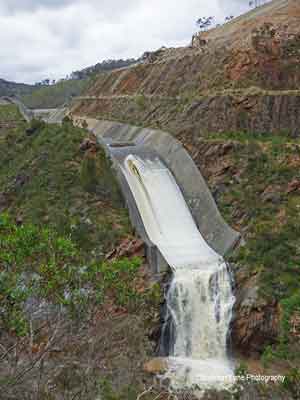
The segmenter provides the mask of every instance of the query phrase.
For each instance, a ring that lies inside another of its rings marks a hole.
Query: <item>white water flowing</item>
[[[234,298],[232,293],[230,276],[223,258],[210,248],[203,238],[196,225],[179,187],[170,171],[158,158],[154,160],[147,159],[143,160],[136,156],[130,155],[126,159],[122,170],[133,194],[149,238],[158,248],[174,272],[173,278],[167,296],[167,307],[172,318],[175,334],[172,352],[168,360],[169,370],[167,374],[173,388],[195,387],[199,386],[203,389],[212,388],[226,388],[230,384],[230,380],[233,376],[233,369],[226,353],[226,343]]]

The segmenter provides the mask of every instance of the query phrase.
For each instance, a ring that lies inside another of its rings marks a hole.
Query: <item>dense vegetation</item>
[[[235,266],[236,273],[241,269],[258,287],[261,304],[278,304],[280,311],[279,317],[280,321],[279,334],[276,343],[266,347],[262,355],[262,359],[265,365],[269,366],[276,361],[287,367],[287,382],[291,379],[293,391],[299,394],[300,382],[300,366],[299,362],[300,348],[299,344],[300,324],[300,240],[300,143],[283,132],[277,136],[268,134],[252,135],[241,133],[217,134],[208,136],[205,140],[211,146],[229,144],[230,152],[221,160],[227,166],[221,180],[224,189],[218,195],[217,200],[223,214],[228,221],[243,233],[246,244],[231,256],[230,260]]]
[[[31,297],[38,298],[40,303],[44,301],[52,304],[64,306],[74,317],[87,318],[91,307],[105,302],[107,296],[113,297],[117,305],[122,306],[133,307],[138,300],[138,294],[135,290],[133,284],[136,272],[142,262],[136,258],[130,260],[124,259],[112,262],[94,262],[90,264],[81,265],[82,261],[86,261],[75,244],[68,236],[61,236],[52,228],[46,225],[42,227],[28,223],[17,226],[7,214],[1,214],[0,219],[0,273],[1,313],[0,322],[2,329],[12,332],[18,336],[26,336],[29,332],[29,322],[31,317],[24,307]]]
[[[33,121],[30,128],[25,126],[11,131],[0,139],[0,187],[8,209],[16,217],[38,224],[50,223],[55,226],[59,233],[72,235],[72,239],[88,252],[93,248],[100,255],[114,246],[120,238],[128,233],[129,225],[126,211],[123,206],[123,202],[103,151],[99,148],[96,154],[80,151],[80,144],[86,135],[86,131],[74,127],[68,122],[61,127],[57,125],[50,126]],[[95,186],[94,190],[86,191],[87,180],[91,179],[90,175],[85,173],[87,163],[92,164],[97,172],[93,178]]]
[[[125,316],[127,330],[133,316],[140,312],[152,319],[157,312],[161,294],[158,286],[148,287],[140,274],[142,261],[137,258],[105,261],[105,254],[131,233],[127,214],[111,166],[102,149],[97,146],[93,137],[89,137],[90,146],[82,146],[82,141],[88,137],[86,130],[73,127],[68,119],[60,126],[49,126],[37,120],[25,125],[14,106],[2,106],[0,112],[1,119],[19,120],[19,126],[6,130],[0,137],[0,209],[5,210],[0,216],[0,290],[2,342],[8,344],[7,350],[17,344],[25,351],[40,345],[45,334],[34,303],[43,304],[41,313],[48,314],[55,329],[46,328],[48,337],[45,347],[51,346],[57,329],[60,333],[59,340],[63,342],[63,335],[91,325],[97,315],[119,313]],[[225,172],[217,176],[223,188],[218,195],[217,201],[227,221],[243,232],[247,243],[229,258],[237,272],[242,268],[251,280],[253,276],[259,288],[259,296],[267,302],[277,302],[280,308],[280,331],[276,343],[265,347],[261,360],[266,367],[275,361],[284,367],[288,389],[297,396],[299,392],[299,359],[300,271],[299,266],[300,208],[300,142],[283,133],[279,135],[250,135],[239,133],[209,135],[203,142],[205,146],[230,145],[228,154],[219,158],[221,167],[225,159]],[[80,389],[83,397],[103,393],[104,399],[136,399],[138,386],[120,390],[111,387],[112,376],[103,381],[93,368],[93,377],[84,375],[91,387],[85,392]],[[3,365],[3,386],[14,389],[30,378],[22,375],[35,359],[26,361],[25,367],[21,363],[13,374],[7,372],[13,360],[10,356]],[[75,384],[70,378],[66,378],[71,394]],[[54,375],[49,364],[45,377]],[[84,356],[75,352],[71,354],[74,360]],[[112,332],[119,323],[108,325]],[[42,346],[37,353],[40,357],[45,350]],[[57,320],[64,321],[64,326],[57,325]],[[123,340],[129,333],[122,331]],[[148,324],[147,318],[142,324]]]
[[[118,69],[128,67],[140,61],[140,59],[137,59],[132,58],[128,59],[124,59],[126,60],[121,59],[117,60],[105,60],[92,66],[86,68],[78,71],[73,72],[71,76],[74,77],[78,79],[85,79],[94,76],[99,73],[104,72],[113,71],[111,70]]]
[[[79,96],[89,83],[88,79],[84,80],[65,80],[49,86],[48,85],[38,86],[34,88],[31,93],[23,95],[21,98],[25,105],[29,108],[56,108],[60,107],[71,100],[74,97]]]
[[[15,96],[20,97],[23,103],[29,108],[58,108],[71,101],[73,97],[79,96],[87,88],[91,81],[98,73],[111,71],[115,69],[127,67],[138,62],[139,60],[133,59],[106,60],[95,65],[74,72],[66,79],[57,82],[53,84],[49,84],[51,80],[45,80],[45,81],[35,85],[29,85],[20,83],[10,82],[0,79],[0,97],[5,96]]]
[[[29,85],[20,83],[11,82],[4,80],[0,78],[0,97],[5,96],[20,96],[31,93],[34,87],[33,85]]]
[[[23,121],[14,106],[2,106],[0,110],[1,119],[12,118],[20,123],[16,126],[6,127],[0,136],[0,353],[0,387],[6,394],[6,399],[48,399],[65,398],[93,399],[100,395],[105,399],[135,399],[141,390],[142,372],[136,363],[152,349],[145,334],[156,319],[158,306],[161,296],[160,288],[145,278],[146,271],[141,258],[125,256],[108,261],[105,256],[122,241],[133,239],[127,213],[109,161],[102,150],[84,129],[75,128],[66,118],[62,126],[50,125],[34,119],[29,125]],[[132,370],[132,375],[115,389],[111,383],[119,369],[121,376]],[[106,368],[99,368],[99,357],[103,357],[106,363],[111,366],[114,376]],[[127,334],[134,325],[135,329],[131,336]],[[136,349],[136,343],[140,343],[140,349]],[[118,366],[123,357],[123,366]],[[89,146],[81,146],[86,141]]]
[[[22,122],[22,118],[17,107],[15,105],[9,104],[7,105],[1,105],[0,108],[0,123],[13,122],[15,122],[16,121],[21,123]]]

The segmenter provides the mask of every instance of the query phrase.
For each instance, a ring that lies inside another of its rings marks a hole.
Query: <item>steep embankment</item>
[[[220,27],[194,37],[192,47],[162,50],[150,55],[145,63],[132,68],[99,75],[94,85],[74,105],[74,113],[100,118],[131,122],[145,126],[159,127],[177,134],[190,134],[196,137],[211,132],[241,131],[262,133],[269,132],[287,132],[297,135],[300,117],[297,112],[300,102],[300,93],[297,89],[300,82],[299,62],[300,58],[300,3],[296,0],[277,0],[230,22]]]
[[[105,71],[111,71],[115,69],[127,67],[138,62],[140,60],[130,59],[125,60],[105,60],[97,64],[78,71],[72,72],[71,79],[68,77],[55,83],[49,85],[50,79],[46,85],[45,81],[33,85],[8,81],[0,79],[0,97],[3,96],[16,97],[21,99],[22,101],[28,108],[35,109],[55,108],[60,107],[69,102],[73,97],[78,96],[90,85],[92,79],[97,73]]]
[[[0,137],[2,133],[4,136],[7,132],[20,126],[24,122],[23,118],[18,109],[16,106],[3,99],[0,98]]]
[[[213,135],[195,144],[187,141],[186,145],[196,163],[201,169],[208,182],[222,213],[233,227],[242,232],[247,244],[231,257],[235,275],[237,299],[232,328],[232,338],[235,351],[246,356],[249,369],[258,373],[282,373],[286,375],[286,385],[297,399],[299,392],[299,342],[300,328],[299,319],[300,309],[299,241],[300,227],[299,223],[300,187],[300,140],[287,140],[283,138],[277,138],[271,135],[250,137],[245,134],[226,134],[224,135]],[[260,359],[261,363],[251,363],[250,358]]]
[[[21,83],[19,83],[8,81],[5,80],[0,78],[0,97],[3,96],[20,96],[25,95],[31,93],[34,88],[34,86]]]
[[[149,356],[154,356],[155,341],[148,338],[159,323],[160,289],[151,281],[143,256],[143,244],[134,237],[123,202],[109,162],[103,152],[85,130],[73,127],[66,119],[62,126],[50,125],[34,120],[29,124],[24,123],[15,105],[0,105],[0,118],[4,125],[0,132],[0,337],[1,344],[0,383],[0,399],[13,400],[38,398],[58,400],[68,398],[90,399],[101,398],[135,399],[147,380],[141,366]]]
[[[90,233],[94,232],[95,238],[89,235],[85,238],[87,246],[94,246],[96,242],[100,252],[100,236],[113,246],[116,242],[111,235],[116,235],[116,238],[121,237],[124,224],[126,225],[126,212],[122,216],[123,203],[117,188],[112,185],[108,188],[110,177],[103,154],[98,150],[94,154],[92,149],[85,151],[80,151],[80,144],[86,136],[86,132],[66,124],[62,127],[56,126],[49,126],[34,120],[29,127],[24,126],[3,136],[0,151],[0,183],[2,200],[13,213],[20,218],[25,219],[29,218],[31,222],[38,223],[45,221],[50,221],[61,227],[65,232],[70,232],[72,223],[74,230],[86,230]],[[118,229],[110,229],[114,223],[121,226],[118,234]],[[106,206],[108,211],[104,214],[97,211]],[[89,220],[94,221],[89,224]]]
[[[48,86],[44,85],[40,87],[36,85],[31,92],[27,94],[22,95],[21,99],[27,107],[32,109],[55,108],[60,107],[69,102],[73,97],[78,96],[86,89],[89,84],[89,79],[88,78],[81,80],[76,80],[74,79],[57,82],[56,84]]]

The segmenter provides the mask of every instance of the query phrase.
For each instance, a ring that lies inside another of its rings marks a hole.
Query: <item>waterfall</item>
[[[158,158],[152,159],[142,159],[138,156],[130,155],[126,159],[122,169],[128,183],[133,194],[149,238],[159,249],[173,271],[173,277],[167,293],[166,300],[173,338],[169,346],[168,359],[169,370],[166,375],[169,379],[173,388],[185,388],[198,387],[202,389],[211,388],[224,388],[230,385],[230,377],[233,377],[233,369],[227,354],[227,339],[234,301],[234,297],[232,292],[230,274],[224,259],[208,246],[198,229],[181,192],[171,172]]]

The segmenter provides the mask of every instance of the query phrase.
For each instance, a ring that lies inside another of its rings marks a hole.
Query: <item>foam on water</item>
[[[174,331],[174,342],[171,347],[169,361],[169,370],[167,374],[174,388],[199,386],[203,388],[224,388],[229,386],[228,382],[233,375],[233,368],[227,356],[226,347],[227,338],[234,300],[231,287],[230,275],[223,258],[208,246],[198,229],[182,194],[172,174],[168,169],[158,158],[154,160],[144,159],[131,155],[126,158],[123,171],[134,197],[148,235],[150,239],[158,248],[174,272],[172,281],[167,294],[167,308],[172,320],[172,324]]]

